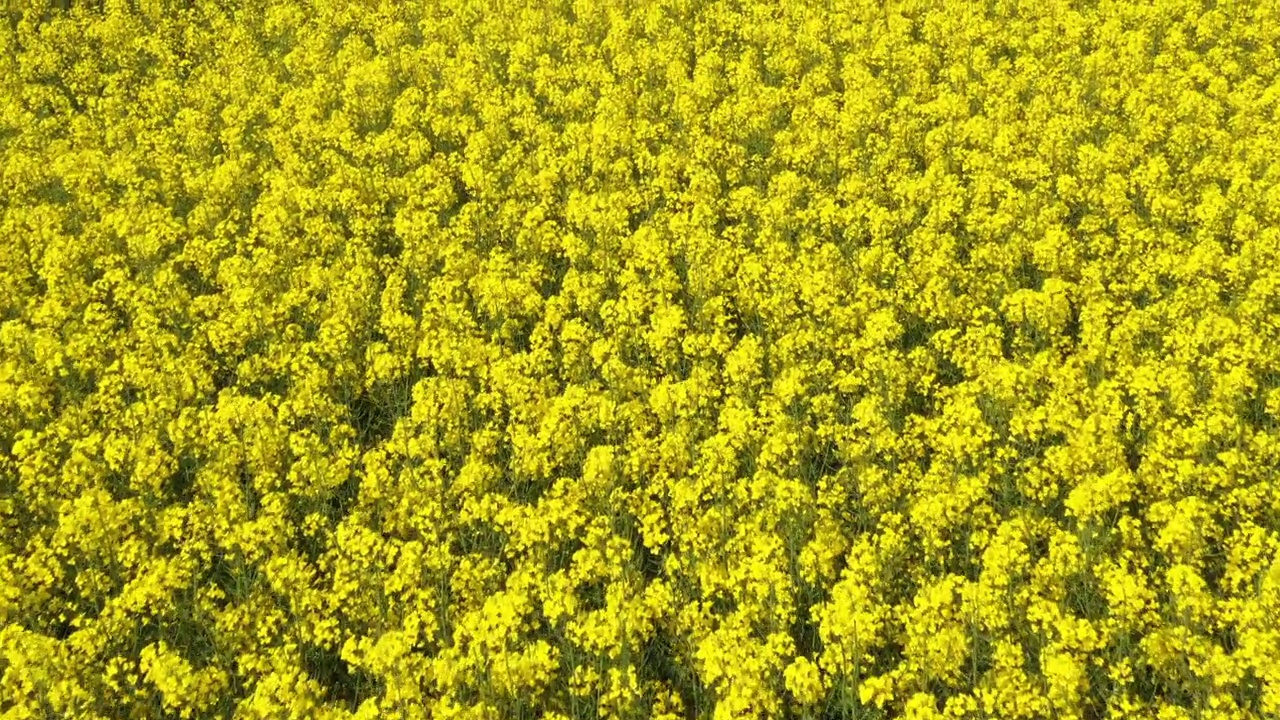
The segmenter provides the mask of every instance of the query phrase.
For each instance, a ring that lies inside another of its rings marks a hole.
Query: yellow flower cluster
[[[111,0],[7,5],[0,35],[0,710],[3,718],[710,718],[1219,719],[1280,718],[1280,3],[1262,0],[716,1],[547,0],[490,6],[471,0]]]

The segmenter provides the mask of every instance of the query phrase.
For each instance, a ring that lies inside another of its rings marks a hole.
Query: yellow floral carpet
[[[609,718],[915,718],[1219,720],[1280,717],[1280,4],[1266,0],[628,2],[68,0],[8,4],[0,28],[0,718]]]

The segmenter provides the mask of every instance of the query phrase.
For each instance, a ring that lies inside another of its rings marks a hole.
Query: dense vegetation
[[[0,710],[4,717],[485,718],[1265,718],[1280,712],[1280,3],[1218,0],[910,2],[538,1],[492,9],[472,0],[405,2],[139,0],[10,11],[0,29]]]

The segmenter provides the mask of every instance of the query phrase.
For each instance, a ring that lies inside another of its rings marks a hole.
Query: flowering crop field
[[[0,23],[0,718],[920,719],[1218,720],[1280,717],[1280,4],[1266,0],[566,1],[121,0],[10,6]]]

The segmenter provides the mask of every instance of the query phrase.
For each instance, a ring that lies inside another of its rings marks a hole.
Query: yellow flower
[[[812,705],[821,701],[825,695],[824,683],[818,666],[803,657],[797,657],[784,669],[784,676],[787,689],[795,697],[797,701],[805,705]]]

